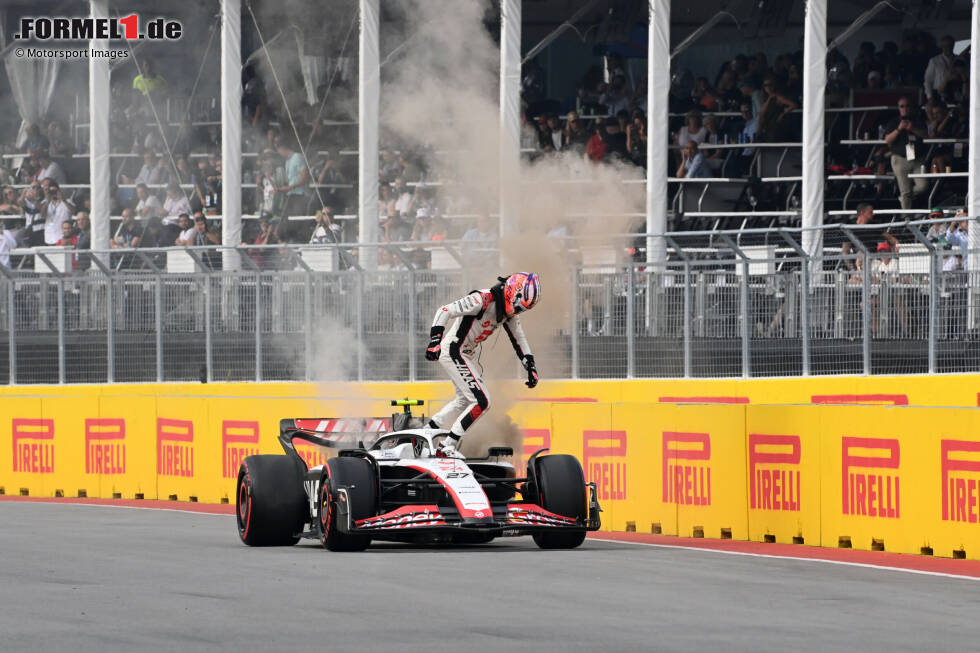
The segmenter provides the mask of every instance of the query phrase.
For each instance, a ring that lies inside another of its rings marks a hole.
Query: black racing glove
[[[437,361],[441,352],[441,347],[440,345],[444,330],[444,327],[438,326],[433,326],[430,331],[430,340],[427,348],[425,352],[425,358],[430,361]]]
[[[526,355],[522,360],[522,364],[527,372],[528,378],[525,384],[528,388],[534,388],[537,384],[539,380],[539,377],[536,369],[533,355]]]

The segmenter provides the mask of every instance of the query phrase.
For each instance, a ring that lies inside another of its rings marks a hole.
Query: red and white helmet
[[[510,275],[504,283],[504,311],[507,318],[533,308],[539,297],[539,276],[535,273],[518,272]]]

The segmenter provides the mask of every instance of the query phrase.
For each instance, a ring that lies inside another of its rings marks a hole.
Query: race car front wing
[[[601,525],[596,483],[588,483],[588,517],[584,519],[574,518],[553,513],[536,504],[525,502],[514,502],[493,507],[492,519],[477,524],[464,522],[456,508],[431,504],[404,505],[380,515],[354,521],[350,519],[345,488],[338,489],[341,496],[337,504],[338,529],[344,533],[383,536],[386,532],[425,531],[429,530],[440,531],[454,530],[462,532],[470,532],[524,534],[542,531],[563,530],[596,531]]]

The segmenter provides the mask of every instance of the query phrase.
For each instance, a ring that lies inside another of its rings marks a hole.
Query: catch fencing
[[[860,227],[826,229],[820,257],[805,256],[799,231],[683,233],[665,235],[669,260],[659,267],[633,261],[626,246],[587,247],[575,240],[552,242],[566,267],[543,278],[543,306],[524,318],[542,374],[554,378],[748,377],[841,374],[895,374],[980,371],[980,277],[963,269],[976,254],[929,235],[930,223],[905,223],[890,230],[901,242],[897,251],[872,251]],[[14,252],[12,269],[0,268],[0,335],[8,345],[0,350],[0,379],[10,384],[197,381],[358,380],[418,381],[443,378],[439,368],[423,360],[429,325],[436,308],[491,280],[496,263],[465,271],[459,263],[465,244],[427,245],[424,258],[412,245],[387,246],[380,258],[394,269],[363,270],[357,265],[358,246],[294,246],[113,251],[81,254],[84,270],[74,270],[63,249]],[[493,355],[511,355],[507,340],[494,345]],[[237,270],[221,270],[221,259],[238,261]]]

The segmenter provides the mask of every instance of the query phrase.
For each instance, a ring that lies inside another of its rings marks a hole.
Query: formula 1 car
[[[513,465],[500,459],[514,455],[510,447],[490,447],[487,457],[462,459],[436,456],[438,445],[449,431],[424,428],[425,420],[412,417],[410,406],[422,404],[417,400],[396,400],[391,403],[404,409],[392,416],[390,432],[322,430],[337,423],[329,418],[281,419],[279,440],[287,455],[251,455],[241,463],[237,484],[237,522],[240,539],[250,546],[294,545],[302,538],[315,539],[330,551],[361,551],[374,540],[426,543],[482,544],[502,535],[531,535],[541,549],[564,549],[578,547],[587,533],[601,527],[595,483],[585,483],[582,467],[576,457],[558,454],[544,455],[545,448],[529,456],[526,477],[517,477]],[[322,465],[310,466],[297,451],[297,444],[339,450]]]

